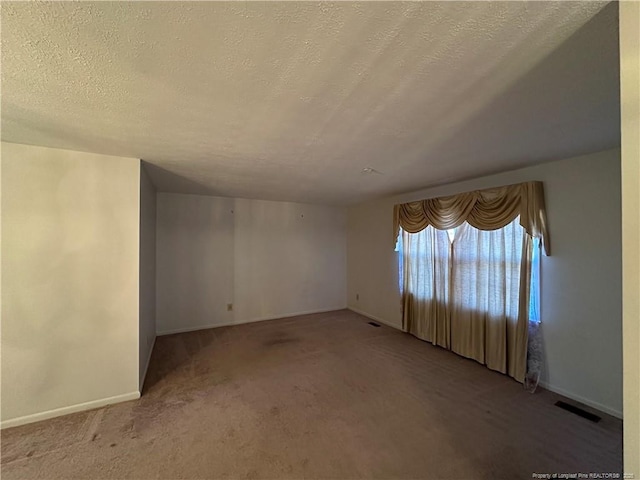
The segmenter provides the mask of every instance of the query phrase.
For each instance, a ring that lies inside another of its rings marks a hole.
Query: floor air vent
[[[368,322],[368,324],[373,326],[376,327],[380,327],[380,324],[379,324],[375,322]]]
[[[570,412],[582,417],[595,423],[599,422],[602,418],[594,414],[588,412],[576,406],[567,403],[562,401],[556,401],[555,405]]]

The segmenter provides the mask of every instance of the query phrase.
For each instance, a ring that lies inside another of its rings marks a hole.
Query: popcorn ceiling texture
[[[139,158],[148,162],[150,175],[160,190],[291,201],[348,204],[379,196],[619,145],[619,114],[617,5],[600,2],[339,3],[275,2],[103,2],[2,2],[2,140]],[[373,167],[384,175],[362,176],[363,167]]]

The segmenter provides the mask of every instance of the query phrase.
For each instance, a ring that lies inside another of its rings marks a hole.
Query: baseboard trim
[[[347,309],[346,305],[341,307],[338,307],[316,310],[284,314],[253,319],[241,321],[226,322],[220,323],[197,326],[161,331],[157,331],[157,336],[161,336],[209,329],[221,327],[245,324],[271,320],[288,318],[297,316],[331,312]]]
[[[154,336],[154,339],[147,358],[146,363],[143,374],[140,380],[139,381],[139,389],[141,393],[142,391],[146,377],[148,370],[151,358],[155,344],[157,336]]]
[[[93,409],[98,408],[117,403],[133,400],[140,398],[140,392],[136,391],[129,393],[78,404],[28,415],[11,419],[0,422],[0,429],[8,428],[36,422],[56,417]]]
[[[539,384],[542,388],[564,396],[600,411],[620,419],[623,419],[623,412],[618,410],[613,409],[607,406],[563,389],[545,382],[540,381]]]
[[[397,330],[404,331],[401,327],[379,317],[373,315],[366,312],[350,306],[347,309],[373,320],[379,322]]]

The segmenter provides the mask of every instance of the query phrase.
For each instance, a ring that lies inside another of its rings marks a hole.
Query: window
[[[531,269],[531,280],[529,306],[529,319],[531,322],[540,323],[541,318],[540,313],[540,301],[541,253],[541,248],[539,239],[533,239]]]
[[[540,321],[539,281],[540,277],[540,244],[529,237],[517,218],[504,227],[489,231],[476,229],[466,222],[454,229],[438,230],[430,226],[415,234],[402,231],[402,240],[397,246],[400,255],[399,268],[403,298],[403,321],[407,331],[423,339],[485,364],[490,368],[515,376],[518,362],[514,356],[515,342],[526,351],[526,343],[522,346],[527,324]],[[522,274],[529,275],[529,298],[521,303],[521,278]]]
[[[420,300],[435,300],[436,282],[451,281],[452,296],[458,297],[453,301],[462,309],[479,309],[491,314],[493,304],[501,304],[501,308],[507,306],[511,316],[517,316],[519,284],[524,244],[526,234],[517,219],[501,229],[490,231],[479,230],[466,223],[456,228],[440,231],[431,226],[415,234],[404,232],[399,236],[395,251],[398,252],[399,284],[402,293],[405,279],[410,293]],[[540,243],[538,239],[531,239],[531,281],[529,305],[529,320],[540,322]],[[478,298],[477,282],[484,282],[488,287],[484,293],[485,298]],[[455,271],[452,280],[446,271],[439,275],[433,275],[435,270],[446,269]],[[405,278],[403,269],[407,262],[411,262],[409,276]]]

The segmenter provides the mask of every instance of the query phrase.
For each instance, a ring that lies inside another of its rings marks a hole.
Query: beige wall
[[[636,478],[640,477],[640,283],[640,3],[628,1],[620,2],[620,55],[621,59],[622,187],[623,251],[624,258],[623,277],[624,361],[624,460],[625,472],[634,473]]]
[[[139,160],[53,149],[2,143],[2,285],[2,426],[31,421],[138,396],[138,286]]]
[[[139,315],[139,384],[141,392],[156,336],[156,296],[155,292],[156,278],[156,190],[146,172],[145,168],[140,164],[140,224],[139,228],[140,240]]]
[[[157,254],[157,333],[168,333],[312,312],[346,308],[346,214],[345,209],[292,203],[164,193],[158,193]],[[229,303],[233,304],[233,311],[226,310]]]
[[[348,209],[348,307],[397,327],[401,326],[401,309],[397,270],[397,257],[392,244],[392,211],[395,203],[532,180],[542,180],[545,186],[552,256],[542,258],[541,308],[546,362],[542,380],[549,388],[618,416],[622,413],[621,262],[620,151],[613,150],[430,189],[362,204]]]

